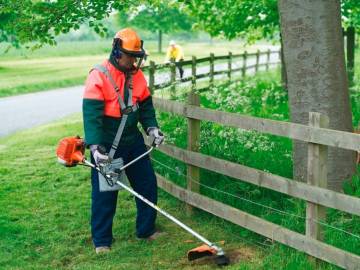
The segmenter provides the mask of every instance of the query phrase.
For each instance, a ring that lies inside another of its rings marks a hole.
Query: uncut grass
[[[284,138],[231,128],[227,128],[219,125],[202,121],[201,130],[200,152],[213,156],[286,177],[292,178],[291,140]],[[207,186],[201,186],[201,193],[222,202],[285,227],[301,233],[305,232],[305,202],[286,195],[214,173],[206,170],[201,170],[201,183]],[[277,74],[267,73],[243,80],[235,85],[220,86],[201,95],[201,106],[224,111],[233,112],[285,121],[289,121],[289,116],[287,104],[287,93],[283,91],[278,83],[279,79]],[[167,114],[161,114],[162,126],[171,142],[182,148],[186,147],[186,120]],[[333,226],[360,236],[360,218],[355,216],[329,208],[326,222]],[[326,242],[346,250],[359,254],[360,240],[355,237],[329,227],[324,226]],[[185,164],[159,155],[159,159],[163,158],[163,162],[173,169],[172,180],[184,187],[186,182],[185,176],[186,172]],[[359,197],[360,191],[359,173],[345,184],[345,193]],[[355,87],[352,92],[352,108],[358,108],[360,103]],[[354,126],[359,117],[357,109],[352,111]],[[163,168],[164,173],[168,175],[171,170]],[[325,269],[331,269],[335,267],[324,264]],[[177,98],[185,102],[186,95]],[[279,210],[286,213],[280,213],[268,207]],[[297,263],[289,262],[289,266]]]

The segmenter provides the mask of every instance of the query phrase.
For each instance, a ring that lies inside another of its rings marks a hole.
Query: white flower
[[[259,14],[260,20],[264,20],[267,16],[266,14],[260,13]]]

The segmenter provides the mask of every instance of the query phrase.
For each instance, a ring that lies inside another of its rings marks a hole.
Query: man
[[[92,162],[98,165],[109,164],[114,167],[121,167],[118,163],[112,162],[120,160],[125,164],[139,156],[147,150],[141,133],[136,125],[139,121],[148,135],[153,137],[155,145],[161,144],[164,138],[158,126],[150,93],[144,75],[139,68],[145,55],[142,41],[134,30],[127,28],[117,32],[113,41],[112,49],[109,59],[92,69],[87,78],[83,100],[83,114],[85,137],[86,144],[90,147]],[[96,170],[92,169],[91,173],[92,187],[91,228],[93,242],[97,253],[109,251],[113,240],[112,229],[113,219],[116,209],[118,188],[109,187]],[[146,156],[124,170],[133,189],[155,204],[157,203],[157,187],[156,178],[149,157]],[[136,222],[136,234],[139,239],[154,239],[158,233],[155,228],[156,211],[136,198],[137,215]],[[110,191],[100,192],[104,185],[106,191],[106,185]],[[134,63],[138,59],[138,63]]]
[[[178,69],[180,74],[180,77],[182,80],[184,71],[181,64],[182,60],[183,62],[184,56],[183,51],[181,47],[180,46],[176,44],[174,40],[171,40],[169,44],[169,46],[167,50],[166,58],[165,62],[171,62],[175,63],[175,64]]]

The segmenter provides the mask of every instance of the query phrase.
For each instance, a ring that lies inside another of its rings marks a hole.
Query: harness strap
[[[112,160],[117,149],[127,120],[128,116],[131,112],[135,112],[138,108],[138,103],[133,105],[132,98],[133,83],[133,79],[132,75],[126,76],[124,87],[124,94],[127,88],[129,94],[128,98],[127,107],[124,101],[121,96],[119,87],[116,84],[110,73],[107,68],[102,65],[95,65],[93,69],[97,70],[104,74],[112,85],[114,89],[118,96],[118,101],[120,106],[120,110],[122,115],[120,124],[108,155],[110,160]]]

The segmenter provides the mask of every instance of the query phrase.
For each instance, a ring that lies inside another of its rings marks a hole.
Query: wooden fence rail
[[[360,256],[343,250],[322,242],[323,236],[322,225],[326,219],[325,211],[327,207],[360,216],[360,198],[347,195],[327,189],[326,159],[328,146],[342,148],[355,151],[360,151],[360,134],[328,129],[328,121],[326,116],[316,113],[309,113],[309,125],[265,119],[201,108],[197,91],[197,79],[208,77],[210,86],[213,84],[214,76],[218,74],[227,74],[227,79],[232,81],[232,73],[240,70],[243,76],[249,68],[259,69],[260,65],[264,65],[268,69],[271,51],[267,50],[267,63],[259,63],[261,52],[216,57],[212,54],[207,58],[191,60],[191,76],[183,79],[182,82],[191,82],[191,88],[187,104],[171,100],[166,100],[153,97],[154,104],[157,109],[186,117],[188,121],[188,150],[169,145],[163,145],[158,149],[165,154],[183,162],[187,165],[187,190],[172,183],[162,176],[158,175],[159,186],[181,200],[187,203],[189,212],[194,207],[199,208],[264,236],[304,252],[314,257],[347,269],[360,269]],[[235,163],[199,153],[200,131],[201,121],[209,121],[230,127],[256,131],[308,142],[308,161],[307,184]],[[199,172],[201,168],[228,176],[234,179],[279,192],[306,201],[305,234],[298,233],[245,212],[216,201],[198,193],[200,183]],[[149,80],[153,90],[162,87],[170,87],[174,92],[174,65],[161,65],[161,68],[171,68],[172,74],[171,81],[157,85],[153,84],[156,67],[153,62],[149,67]],[[210,72],[197,75],[197,64],[209,62]],[[227,69],[219,71],[214,70],[214,60],[226,60]],[[239,57],[244,59],[240,68],[233,68],[233,59]],[[247,66],[246,59],[250,56],[256,56],[255,65]]]
[[[283,227],[264,220],[260,218],[206,197],[191,191],[181,188],[170,182],[157,173],[158,182],[159,186],[169,193],[188,204],[208,212],[261,235],[273,240],[307,253],[315,257],[320,259],[347,269],[359,269],[360,261],[360,256],[347,252],[304,235],[290,230]]]
[[[174,146],[164,145],[159,148],[162,153],[166,154],[187,164],[228,176],[236,179],[285,194],[311,202],[360,216],[360,199],[355,197],[336,192],[322,187],[318,187],[286,178],[242,165],[195,152],[186,150]]]
[[[279,64],[279,61],[271,61],[271,55],[279,56],[279,51],[272,50],[262,51],[264,52],[258,50],[256,53],[251,53],[245,52],[241,54],[233,54],[230,52],[226,55],[216,56],[211,53],[209,57],[197,58],[195,66],[201,66],[200,64],[208,63],[211,71],[204,73],[197,73],[195,67],[195,80],[206,78],[210,78],[209,87],[213,86],[214,76],[223,74],[227,76],[230,81],[233,73],[241,71],[241,75],[245,76],[248,70],[254,69],[255,73],[259,71],[261,67],[265,67],[264,70],[268,70],[270,65],[275,65]],[[149,76],[149,87],[151,92],[171,86],[172,92],[175,92],[175,85],[187,82],[193,80],[194,75],[177,80],[176,79],[176,71],[174,63],[156,64],[152,61],[150,61],[150,65],[142,68],[143,72],[148,72]],[[158,72],[162,73],[166,72],[170,74],[170,81],[158,83],[155,82],[155,76]],[[183,61],[181,63],[182,67],[193,67],[193,59],[189,60]],[[215,71],[216,64],[224,64],[225,69]],[[243,66],[235,68],[235,63],[241,63]],[[254,59],[254,64],[249,65],[249,59]],[[261,56],[265,56],[265,61],[260,62]],[[225,60],[228,62],[223,62]]]
[[[336,147],[357,151],[360,151],[360,135],[349,132],[346,132],[322,128],[293,123],[260,118],[225,112],[202,108],[191,105],[185,105],[180,102],[156,98],[154,97],[153,99],[155,106],[161,110],[177,114],[194,119],[213,122],[231,127],[239,128],[249,130],[257,130],[255,131],[281,136],[312,143],[316,143]]]

